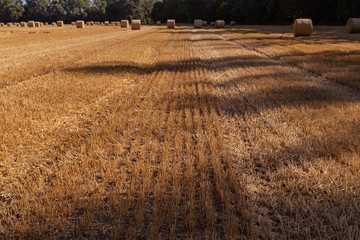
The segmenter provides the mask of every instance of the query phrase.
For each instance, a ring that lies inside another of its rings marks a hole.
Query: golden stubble
[[[49,29],[49,34],[28,39],[26,44],[49,40],[52,46],[62,46],[43,60],[34,61],[31,68],[19,68],[14,73],[2,66],[0,101],[0,238],[45,239],[49,238],[172,239],[225,239],[289,238],[293,239],[316,238],[357,238],[359,234],[359,180],[360,113],[358,92],[345,83],[341,85],[332,76],[321,77],[323,69],[315,74],[294,64],[290,60],[275,58],[272,53],[279,51],[278,44],[263,46],[256,40],[220,30],[198,30],[182,27],[172,30],[156,27],[145,27],[140,31],[130,31],[97,27],[99,31],[86,27],[83,36],[72,30]],[[31,55],[38,54],[36,50],[17,54],[8,61],[27,63]],[[294,58],[298,56],[291,48],[282,48],[282,53]],[[323,58],[318,58],[322,65],[328,66],[329,62]],[[67,38],[63,46],[57,37]],[[340,45],[345,47],[349,42],[343,41]]]

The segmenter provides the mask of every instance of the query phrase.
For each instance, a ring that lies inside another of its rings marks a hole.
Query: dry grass
[[[324,27],[316,26],[314,34],[310,37],[301,37],[294,39],[291,33],[291,28],[282,26],[240,26],[232,30],[242,35],[236,35],[233,39],[239,40],[247,46],[268,56],[274,59],[278,59],[282,60],[286,63],[296,66],[311,73],[318,74],[344,85],[360,89],[359,72],[360,56],[359,45],[360,36],[357,34],[348,34],[345,27]]]
[[[360,163],[360,93],[335,79],[325,79],[320,69],[317,75],[284,59],[273,56],[280,44],[262,45],[261,40],[216,29],[205,30],[180,27],[174,32],[164,28],[144,27],[144,31],[120,31],[116,28],[94,26],[78,33],[69,26],[54,28],[44,27],[49,34],[33,34],[28,38],[24,38],[25,29],[19,28],[11,37],[14,41],[8,41],[6,35],[0,35],[1,55],[9,65],[1,65],[0,117],[0,238],[53,239],[87,238],[94,239],[306,239],[314,238],[333,239],[358,239],[360,235]],[[25,45],[16,53],[15,39]],[[16,73],[7,68],[19,62]],[[28,59],[34,59],[31,69],[26,68]],[[339,46],[350,44],[349,40],[339,41]],[[292,49],[283,50],[297,58]],[[318,59],[327,65],[327,59]]]

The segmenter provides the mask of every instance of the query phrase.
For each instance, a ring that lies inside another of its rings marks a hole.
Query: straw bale
[[[127,20],[121,20],[121,28],[129,28],[129,21]]]
[[[215,25],[216,28],[224,28],[225,26],[225,21],[223,20],[216,20]]]
[[[28,23],[28,27],[35,27],[35,22],[33,21],[28,21],[27,25]]]
[[[348,34],[349,33],[359,33],[360,31],[360,18],[349,18],[346,25],[347,27]]]
[[[301,36],[311,36],[313,32],[313,24],[311,19],[296,19],[293,25],[294,37]]]
[[[203,21],[200,19],[195,19],[194,22],[194,28],[201,29],[203,25]]]
[[[167,28],[175,28],[175,19],[168,19],[167,22]]]
[[[79,20],[75,23],[76,27],[77,28],[85,28],[85,22],[83,20]]]
[[[141,26],[141,20],[132,20],[131,23],[132,30],[140,30]]]

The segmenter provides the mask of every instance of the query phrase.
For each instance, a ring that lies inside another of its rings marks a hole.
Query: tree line
[[[287,24],[292,22],[296,18],[303,17],[312,18],[315,24],[344,24],[347,18],[352,17],[360,17],[360,0],[161,0],[46,0],[0,0],[0,21],[5,22],[34,20],[48,22],[55,21],[60,19],[67,22],[74,21],[79,19],[97,21],[111,21],[123,19],[141,19],[145,23],[158,20],[165,21],[169,18],[174,18],[178,22],[191,22],[195,19],[201,19],[209,21],[213,21],[217,19],[223,19],[228,22],[235,21],[239,24]]]

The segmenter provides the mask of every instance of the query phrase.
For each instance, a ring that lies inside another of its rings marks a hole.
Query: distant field
[[[69,26],[61,28],[47,26],[38,28],[0,27],[0,239],[270,239],[360,239],[360,34],[348,35],[340,27],[316,27],[313,37],[292,38],[290,26],[239,26],[220,30],[209,27],[198,30],[186,25],[171,30],[163,26],[145,26],[139,31],[126,30],[116,26],[104,27],[96,26],[79,29]]]

